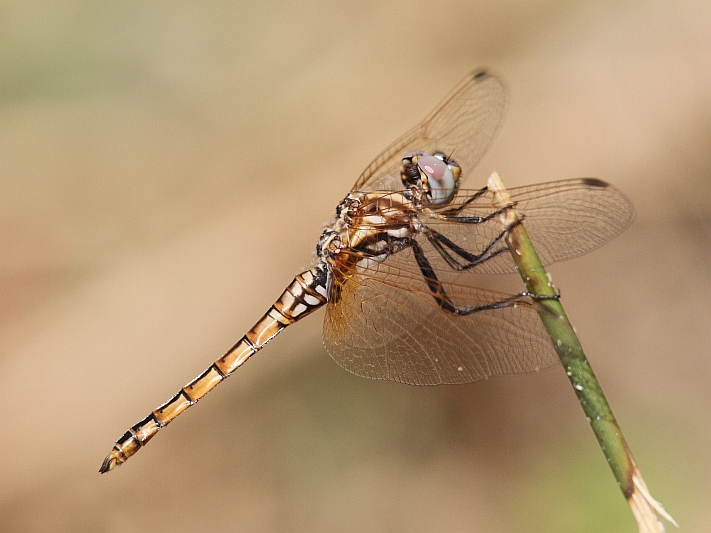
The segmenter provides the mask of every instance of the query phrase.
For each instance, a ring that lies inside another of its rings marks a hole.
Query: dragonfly
[[[497,216],[514,207],[520,215],[544,264],[570,259],[597,248],[622,232],[633,220],[631,202],[613,186],[594,178],[558,181],[509,189],[511,205],[494,209],[493,194],[486,188],[470,190],[459,187],[484,155],[501,128],[509,95],[503,82],[487,70],[477,70],[468,75],[423,121],[384,150],[362,173],[344,200],[337,206],[334,219],[324,229],[317,243],[315,266],[297,275],[272,306],[233,347],[165,403],[129,429],[115,444],[99,470],[104,474],[128,460],[166,425],[216,387],[285,328],[325,306],[323,338],[326,349],[340,366],[359,376],[418,385],[465,383],[500,375],[534,372],[554,366],[559,361],[533,305],[539,296],[525,292],[510,294],[479,287],[483,275],[517,272],[503,239],[508,230]]]

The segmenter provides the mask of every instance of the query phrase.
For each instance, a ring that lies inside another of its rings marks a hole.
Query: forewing
[[[360,376],[420,385],[470,382],[492,376],[536,371],[554,365],[558,360],[549,338],[531,304],[477,312],[466,316],[457,316],[440,309],[417,268],[411,249],[405,249],[382,262],[363,261],[354,272],[344,272],[334,268],[334,283],[339,286],[331,291],[338,296],[328,303],[324,324],[324,343],[329,353],[344,368]],[[458,306],[482,305],[501,301],[509,295],[446,281],[445,288],[453,303]]]
[[[503,120],[507,104],[507,91],[502,82],[492,74],[478,69],[466,77],[440,104],[427,118],[383,151],[363,172],[352,189],[354,191],[385,190],[398,190],[403,188],[400,176],[400,167],[403,156],[409,152],[419,150],[431,152],[438,150],[452,157],[462,167],[462,177],[459,183],[469,174],[484,155],[491,144]]]
[[[543,263],[548,264],[573,258],[591,251],[614,238],[630,225],[634,218],[634,210],[630,201],[619,191],[602,180],[587,178],[544,183],[507,190],[518,213],[524,216],[523,223]],[[473,253],[480,253],[502,230],[502,223],[498,216],[481,223],[464,223],[443,219],[441,215],[465,217],[485,217],[494,211],[492,194],[488,191],[467,204],[467,200],[481,191],[460,191],[454,202],[436,213],[441,218],[424,216],[419,217],[427,226],[444,235],[459,246]],[[517,272],[508,250],[472,268],[469,272],[476,274],[508,273]]]

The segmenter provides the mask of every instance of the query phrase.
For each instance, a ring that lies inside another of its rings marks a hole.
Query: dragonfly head
[[[405,186],[409,188],[414,187],[423,191],[433,205],[445,205],[453,199],[458,189],[458,181],[462,170],[457,163],[441,152],[436,152],[432,155],[422,151],[417,151],[406,154],[402,161],[401,170],[401,178]]]

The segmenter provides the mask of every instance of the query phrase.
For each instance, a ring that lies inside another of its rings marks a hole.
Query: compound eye
[[[426,178],[426,188],[432,202],[437,205],[448,203],[455,194],[457,186],[457,181],[452,171],[446,162],[437,157],[428,154],[419,156],[417,161],[417,165]]]

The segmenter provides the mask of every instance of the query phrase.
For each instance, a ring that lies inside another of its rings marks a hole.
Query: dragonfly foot
[[[518,297],[519,296],[529,297],[535,300],[559,300],[561,296],[560,290],[558,289],[556,295],[542,295],[526,291],[519,293]]]

